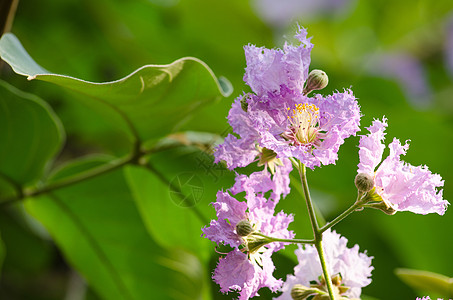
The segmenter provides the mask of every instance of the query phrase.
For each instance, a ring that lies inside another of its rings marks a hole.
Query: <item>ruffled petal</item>
[[[231,291],[241,291],[247,283],[251,288],[253,285],[258,286],[255,279],[256,268],[253,263],[249,261],[247,255],[236,249],[227,254],[226,257],[220,259],[214,272],[213,278],[216,283],[220,285],[222,294]]]
[[[248,165],[254,161],[259,152],[256,149],[254,140],[239,139],[233,135],[229,134],[225,139],[223,144],[218,145],[215,150],[214,154],[215,158],[215,164],[221,161],[225,161],[226,165],[230,170],[239,167],[244,167]]]
[[[281,195],[286,196],[291,191],[289,186],[290,182],[289,174],[292,170],[292,165],[290,159],[282,159],[282,165],[275,166],[275,173],[272,175],[269,171],[265,169],[262,171],[252,173],[250,176],[242,175],[236,175],[235,183],[231,190],[232,194],[234,195],[246,191],[246,199],[258,193],[265,193],[272,190],[271,200],[278,202],[280,199]]]
[[[344,285],[350,288],[344,295],[353,298],[359,298],[361,293],[361,289],[371,283],[371,272],[373,268],[371,264],[372,257],[367,256],[365,252],[360,254],[358,244],[351,248],[347,247],[347,239],[341,236],[334,231],[327,230],[323,235],[323,247],[328,268],[331,275],[341,274]],[[291,299],[290,296],[291,289],[294,284],[301,284],[305,286],[309,286],[311,281],[318,281],[320,276],[323,274],[318,254],[314,245],[305,245],[305,247],[299,245],[295,252],[299,263],[294,269],[294,276],[289,274],[287,281],[283,285],[283,294],[276,299],[282,300],[287,299]]]
[[[283,50],[277,49],[267,49],[263,47],[258,47],[250,45],[244,47],[247,66],[245,70],[244,80],[259,97],[268,93],[279,93],[282,86],[285,86],[290,89],[302,93],[304,84],[308,76],[308,70],[310,62],[310,53],[313,45],[307,37],[307,31],[303,28],[299,28],[296,38],[302,43],[298,46],[293,46],[285,43]]]
[[[248,259],[247,255],[236,249],[228,253],[225,258],[221,258],[218,263],[213,276],[214,281],[220,285],[222,294],[231,291],[240,291],[239,300],[245,300],[258,295],[258,290],[263,287],[267,287],[274,291],[280,288],[282,282],[273,277],[272,274],[275,268],[270,256],[271,253],[267,253],[263,254],[262,259],[263,266],[262,268]]]
[[[366,128],[371,132],[367,135],[361,137],[359,144],[359,156],[358,173],[362,173],[373,174],[378,164],[381,162],[383,153],[385,146],[383,143],[385,136],[385,129],[387,126],[386,118],[384,117],[382,121],[378,120],[374,120],[371,127]]]
[[[437,213],[443,216],[450,202],[443,200],[442,190],[438,191],[438,188],[442,188],[444,183],[440,175],[431,173],[426,166],[413,166],[400,160],[400,155],[405,155],[408,148],[408,144],[402,145],[398,139],[394,139],[389,146],[390,150],[390,154],[383,162],[376,172],[375,184],[381,189],[380,193],[383,199],[397,211],[409,211],[419,214]]]
[[[212,204],[216,210],[217,220],[211,220],[209,227],[202,228],[203,236],[217,243],[222,243],[230,245],[232,247],[238,247],[242,242],[241,238],[235,233],[236,224],[240,221],[248,218],[246,211],[247,209],[247,203],[238,201],[226,192],[220,191],[217,194],[217,201]]]

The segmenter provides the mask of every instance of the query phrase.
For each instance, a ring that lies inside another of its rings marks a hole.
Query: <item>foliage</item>
[[[2,37],[1,58],[6,61],[6,47],[20,61],[8,63],[24,65],[16,72],[36,79],[27,82],[2,63],[0,88],[0,198],[2,202],[0,221],[2,270],[0,297],[15,299],[62,299],[71,289],[71,267],[86,280],[85,299],[172,299],[179,298],[228,299],[232,297],[219,295],[217,286],[210,286],[210,271],[218,257],[198,229],[214,217],[211,203],[218,189],[231,186],[233,174],[214,164],[207,150],[229,130],[225,118],[233,97],[214,73],[228,77],[235,89],[234,97],[245,89],[242,80],[244,65],[243,46],[249,43],[269,47],[283,45],[273,39],[294,28],[272,28],[259,19],[248,1],[66,1],[46,0],[36,4],[20,2],[12,30],[40,65],[31,62],[12,35]],[[446,182],[445,199],[453,199],[448,183],[453,180],[450,150],[453,143],[451,93],[453,88],[446,62],[446,28],[453,6],[451,1],[351,1],[347,11],[333,17],[317,16],[300,22],[314,38],[313,67],[329,71],[329,82],[326,93],[350,85],[362,104],[362,126],[369,126],[373,116],[386,116],[393,121],[387,136],[413,140],[406,160],[415,165],[426,163],[432,171],[441,174]],[[451,276],[451,236],[445,233],[453,224],[449,212],[443,218],[432,214],[422,219],[407,212],[390,217],[378,212],[352,214],[350,221],[339,223],[337,230],[374,257],[373,282],[363,293],[382,299],[415,299],[416,294],[393,274],[394,268],[403,267],[427,270]],[[325,218],[330,219],[353,203],[355,167],[358,163],[357,150],[358,139],[351,139],[340,149],[338,164],[308,173],[313,199]],[[402,51],[416,57],[423,67],[431,93],[428,108],[413,106],[410,95],[397,79],[370,72],[371,54]],[[205,191],[195,206],[178,206],[170,193],[182,195],[171,183],[188,174],[196,174]],[[297,233],[311,232],[304,208],[294,192],[277,208],[296,212]],[[291,256],[280,255],[276,260],[277,269],[287,270],[275,276],[285,277],[296,263]],[[141,93],[142,83],[140,76],[158,84]],[[168,73],[177,75],[170,82]],[[293,191],[299,189],[296,179]]]

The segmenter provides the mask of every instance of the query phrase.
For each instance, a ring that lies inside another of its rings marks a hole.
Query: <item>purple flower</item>
[[[325,97],[318,94],[313,98],[295,94],[287,89],[282,89],[281,94],[262,97],[251,95],[247,97],[248,102],[247,114],[241,108],[240,98],[235,101],[229,115],[229,120],[235,133],[241,135],[240,139],[232,136],[228,137],[215,153],[217,161],[224,160],[231,166],[241,167],[254,160],[257,152],[253,152],[251,144],[274,151],[278,159],[294,157],[300,160],[308,167],[312,168],[316,166],[332,164],[338,159],[337,153],[345,138],[356,134],[359,128],[361,114],[358,103],[350,90]],[[240,154],[245,154],[242,158]]]
[[[272,191],[270,198],[271,199],[278,202],[282,194],[284,198],[290,191],[289,183],[290,184],[289,174],[292,170],[292,165],[289,159],[281,159],[281,165],[275,167],[273,177],[266,167],[263,171],[253,173],[249,176],[243,175],[237,175],[234,186],[231,188],[231,192],[235,195],[241,192],[246,192],[246,199],[256,196],[254,195],[259,193],[262,195],[268,191]]]
[[[323,247],[329,272],[333,276],[340,273],[343,285],[349,288],[342,296],[346,296],[352,298],[359,298],[361,293],[361,289],[371,283],[371,272],[373,268],[371,264],[372,257],[367,256],[366,253],[360,253],[358,244],[351,248],[347,247],[347,239],[341,236],[334,231],[327,230],[323,235]],[[319,284],[319,278],[323,274],[316,247],[311,245],[306,245],[304,249],[301,245],[295,251],[299,263],[294,269],[294,275],[288,275],[287,279],[282,288],[283,294],[275,299],[284,300],[292,300],[290,293],[292,288],[296,284],[300,284],[309,287],[311,282],[315,281]]]
[[[224,143],[217,148],[215,153],[216,161],[224,160],[229,168],[243,167],[256,160],[260,149],[272,150],[276,159],[281,159],[294,157],[301,160],[308,168],[335,163],[340,145],[344,143],[344,139],[358,132],[361,114],[359,106],[351,91],[337,92],[329,96],[324,97],[318,94],[313,97],[307,97],[304,93],[304,85],[308,75],[308,69],[312,45],[306,37],[305,29],[300,28],[296,36],[301,42],[300,46],[296,47],[285,44],[284,50],[259,48],[252,46],[245,47],[247,64],[246,72],[244,79],[254,92],[238,97],[233,104],[228,116],[229,123],[238,137],[229,134]]]
[[[318,94],[314,98],[299,96],[295,97],[292,93],[281,98],[283,106],[279,109],[255,111],[254,105],[249,105],[250,115],[259,132],[258,144],[275,152],[279,158],[288,157],[293,157],[298,159],[308,167],[312,169],[316,166],[334,164],[338,157],[337,153],[345,138],[355,134],[359,130],[360,116],[360,109],[356,100],[351,91],[349,90],[342,93],[338,93],[325,97]]]
[[[259,296],[258,290],[266,286],[274,292],[280,288],[282,283],[281,279],[276,279],[271,275],[275,268],[270,256],[272,252],[268,251],[262,254],[260,262],[262,266],[258,265],[256,262],[252,262],[246,254],[237,249],[235,249],[228,253],[225,257],[220,259],[214,272],[213,278],[216,283],[220,285],[222,293],[227,293],[230,291],[240,291],[239,300],[245,300],[255,296]]]
[[[234,135],[230,135],[225,138],[225,142],[217,147],[216,156],[216,163],[222,159],[226,162],[227,166],[231,169],[245,166],[253,162],[258,161],[258,166],[265,166],[263,171],[253,173],[249,176],[243,175],[238,175],[236,179],[236,183],[231,190],[234,194],[244,191],[251,193],[263,193],[272,190],[272,194],[270,198],[275,201],[279,201],[282,194],[284,198],[290,191],[290,183],[289,174],[292,170],[292,164],[290,160],[286,158],[281,159],[277,159],[275,153],[268,155],[269,151],[258,146],[256,146],[254,141],[248,141],[241,139],[237,139]]]
[[[274,292],[281,284],[281,280],[275,279],[272,275],[274,268],[271,258],[272,253],[283,248],[285,243],[277,242],[270,242],[269,238],[263,238],[260,234],[277,238],[289,239],[294,237],[294,233],[287,230],[288,226],[293,220],[293,216],[280,212],[274,216],[276,202],[267,200],[261,195],[256,195],[251,191],[247,180],[238,180],[236,187],[237,191],[249,191],[247,195],[247,202],[238,201],[227,192],[219,191],[217,195],[217,200],[213,205],[216,210],[217,220],[212,220],[209,226],[202,229],[204,236],[214,242],[229,245],[235,249],[224,258],[221,258],[214,273],[213,279],[219,284],[223,293],[230,291],[240,291],[240,299],[247,299],[256,295],[260,288],[268,287]],[[245,220],[252,226],[252,232],[248,235],[239,235],[237,228],[238,223]]]
[[[372,126],[368,127],[369,134],[361,137],[359,147],[359,154],[360,162],[358,166],[358,173],[366,173],[374,177],[375,187],[375,191],[382,199],[386,205],[395,211],[409,211],[420,214],[437,213],[443,216],[449,202],[443,199],[442,190],[438,191],[437,188],[443,186],[443,181],[440,175],[431,173],[426,166],[413,166],[400,160],[400,155],[405,155],[409,146],[406,141],[404,147],[396,137],[389,145],[390,153],[381,163],[383,153],[385,146],[383,142],[385,135],[384,131],[387,126],[387,121],[385,116],[382,121],[378,120],[374,120]]]
[[[307,33],[306,29],[299,27],[297,34],[295,36],[302,44],[297,47],[285,43],[283,50],[277,49],[267,49],[263,47],[257,47],[253,45],[244,46],[247,65],[244,80],[259,97],[265,95],[269,92],[279,92],[283,85],[292,90],[302,93],[305,81],[308,75],[310,60],[310,53],[313,45],[310,41],[311,38],[307,38]]]

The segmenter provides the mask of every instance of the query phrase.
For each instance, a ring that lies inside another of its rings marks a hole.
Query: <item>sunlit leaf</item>
[[[172,189],[167,183],[163,182],[154,174],[144,168],[133,166],[128,166],[125,170],[126,177],[130,186],[133,191],[133,195],[147,228],[159,243],[165,246],[188,249],[197,254],[205,254],[210,244],[207,240],[201,238],[201,229],[204,225],[203,219],[196,215],[201,213],[196,208],[196,203],[202,195],[203,191],[197,176],[180,176],[179,180],[174,182],[176,188]]]
[[[123,78],[112,82],[95,83],[64,75],[51,73],[40,66],[30,57],[14,34],[5,34],[0,41],[0,57],[9,64],[17,74],[27,76],[29,80],[36,79],[51,82],[86,95],[94,101],[100,101],[111,109],[113,108],[126,122],[131,134],[138,140],[145,141],[160,138],[177,129],[188,120],[193,113],[206,104],[231,93],[231,86],[226,79],[217,79],[210,68],[203,62],[197,58],[189,57],[179,59],[168,65],[147,65],[140,68]]]
[[[395,270],[396,275],[403,281],[414,289],[430,293],[435,293],[447,297],[451,298],[453,295],[453,279],[446,276],[440,274],[422,270],[406,269],[400,268]]]
[[[81,273],[103,299],[201,299],[203,272],[199,260],[187,252],[176,249],[164,249],[154,242],[146,230],[124,178],[122,170],[116,170],[36,198],[27,200],[26,207],[32,215],[42,222],[51,234],[69,262]],[[71,176],[72,166],[63,168],[64,177]],[[84,163],[77,162],[74,172],[79,173]],[[96,164],[91,160],[86,162],[87,167],[91,168]],[[106,159],[101,159],[98,164],[104,164]]]
[[[234,175],[221,166],[213,164],[213,157],[209,154],[200,150],[202,143],[195,146],[183,146],[152,154],[149,158],[149,162],[144,167],[129,166],[124,170],[141,215],[149,232],[161,245],[171,247],[180,247],[191,251],[204,260],[214,249],[214,245],[205,238],[201,238],[201,228],[209,225],[210,220],[215,217],[215,209],[209,204],[216,201],[216,191],[223,186],[228,189],[232,184]],[[186,144],[191,138],[193,142],[203,136],[192,133],[183,137]],[[184,135],[178,135],[179,139]]]

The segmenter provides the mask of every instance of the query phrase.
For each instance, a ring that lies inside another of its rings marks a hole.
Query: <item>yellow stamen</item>
[[[313,104],[300,103],[295,105],[295,109],[292,109],[292,116],[288,116],[288,120],[289,120],[295,136],[299,143],[306,144],[310,143],[314,141],[317,135],[317,127],[319,119],[319,108]]]

